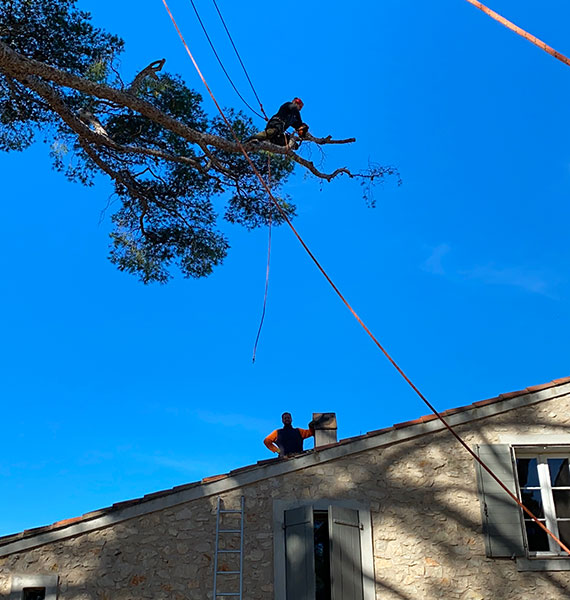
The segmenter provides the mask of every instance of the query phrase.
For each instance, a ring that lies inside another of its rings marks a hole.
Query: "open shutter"
[[[483,524],[483,532],[485,536],[486,554],[490,557],[509,557],[525,555],[520,508],[482,467],[476,462],[477,475]],[[512,461],[510,447],[505,443],[495,445],[477,445],[476,450],[479,457],[516,496],[517,493],[516,481]]]
[[[329,506],[329,526],[331,569],[331,600],[363,600],[363,592],[360,535],[361,528],[358,511],[334,506]]]
[[[313,510],[312,506],[305,506],[295,509],[285,511],[285,542],[286,564],[286,600],[315,600],[315,576],[314,543]]]

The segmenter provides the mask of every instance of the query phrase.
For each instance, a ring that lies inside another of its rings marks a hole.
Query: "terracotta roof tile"
[[[437,416],[434,414],[430,414],[421,417],[421,421],[425,423],[430,421],[437,420]]]
[[[261,465],[265,465],[269,464],[274,463],[280,459],[278,457],[274,457],[276,458],[265,459],[257,461],[256,465],[260,466]]]
[[[552,387],[552,386],[551,382],[550,384],[546,384],[531,386],[525,389],[529,392],[534,392],[543,390]]]
[[[239,473],[254,469],[257,465],[248,465],[243,467],[242,467],[231,470],[229,473],[230,476],[233,476]]]
[[[55,528],[64,527],[72,524],[76,522],[84,520],[84,516],[80,516],[59,521],[53,524],[54,529]]]
[[[193,482],[186,484],[179,485],[172,488],[172,491],[177,492],[192,488],[200,485],[199,481],[195,482]]]
[[[206,477],[202,479],[202,483],[208,483],[220,480],[228,477],[228,475],[226,474],[221,474],[217,475]]]
[[[148,500],[162,496],[175,490],[171,489],[170,489],[165,491],[160,491],[144,495],[143,498],[144,500]]]
[[[499,398],[502,400],[510,399],[524,394],[526,392],[522,391],[513,391],[515,392],[503,393],[505,394],[500,394]]]
[[[108,509],[99,509],[84,514],[82,518],[85,520],[96,518],[104,515],[108,513]]]
[[[476,407],[480,407],[492,404],[494,404],[505,399],[506,398],[496,397],[490,399],[474,402],[472,406]],[[515,397],[521,394],[514,394],[510,397]]]
[[[464,412],[473,408],[470,404],[469,406],[456,408],[448,409],[440,413],[443,416],[449,416],[457,413]]]
[[[367,437],[371,437],[377,435],[383,434],[395,429],[394,426],[390,426],[385,428],[374,430],[373,430],[365,434],[363,434]]]
[[[422,424],[421,417],[419,419],[411,420],[394,424],[394,429],[400,429],[414,425],[421,424],[421,422]]]
[[[111,508],[114,509],[121,509],[143,501],[143,497],[139,499],[133,499],[116,503],[113,504]]]

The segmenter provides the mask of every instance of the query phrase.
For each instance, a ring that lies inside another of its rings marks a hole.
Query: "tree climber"
[[[285,132],[289,127],[293,127],[300,138],[304,138],[310,127],[303,122],[300,115],[300,111],[304,105],[301,99],[297,97],[291,102],[286,102],[281,106],[276,114],[271,117],[267,123],[265,130],[258,133],[246,141],[268,141],[273,144],[281,146],[288,146],[290,142],[290,134]]]
[[[288,412],[282,413],[283,428],[275,430],[264,439],[264,443],[268,449],[275,453],[278,453],[280,457],[285,457],[303,452],[303,440],[314,435],[314,427],[313,422],[308,424],[309,429],[295,428],[292,427],[292,415]]]

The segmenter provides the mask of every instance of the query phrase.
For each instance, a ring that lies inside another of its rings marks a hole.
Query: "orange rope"
[[[514,24],[491,9],[490,9],[477,0],[468,0],[466,1],[478,8],[486,14],[500,23],[545,51],[568,66],[570,66],[570,59],[557,51],[538,38],[519,27]]]
[[[452,428],[443,417],[419,390],[407,376],[364,323],[336,286],[294,227],[287,215],[273,195],[271,191],[252,161],[240,140],[237,136],[219,105],[200,70],[167,4],[166,0],[162,0],[176,30],[204,85],[208,91],[213,101],[253,171],[285,221],[310,257],[342,301],[372,340],[404,379],[446,428],[467,451],[485,470],[508,495],[516,502],[523,511],[559,545],[561,549],[570,555],[570,549],[544,525],[537,518],[506,486],[498,477],[463,440]]]

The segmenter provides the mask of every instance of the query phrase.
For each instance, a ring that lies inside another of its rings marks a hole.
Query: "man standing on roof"
[[[269,450],[283,457],[303,452],[303,440],[314,435],[314,429],[313,422],[309,423],[309,429],[295,428],[292,427],[292,415],[288,412],[282,413],[283,428],[274,431],[264,439],[264,443]]]
[[[292,100],[294,101],[284,103],[279,109],[277,113],[270,118],[264,130],[251,137],[248,141],[256,140],[261,141],[267,141],[273,144],[281,146],[288,146],[290,139],[290,134],[285,132],[289,127],[293,127],[296,131],[300,138],[304,138],[310,127],[303,122],[300,115],[300,111],[304,105],[301,99],[297,97]]]

